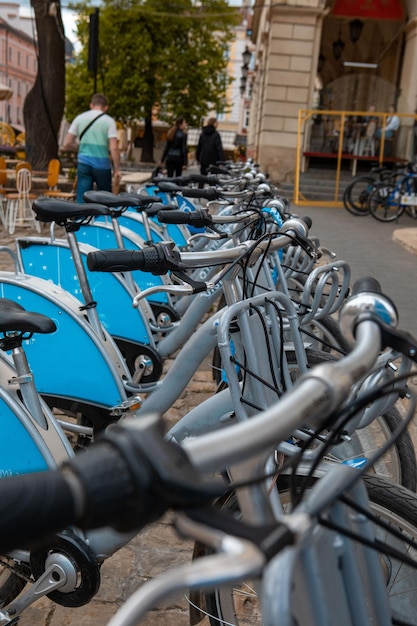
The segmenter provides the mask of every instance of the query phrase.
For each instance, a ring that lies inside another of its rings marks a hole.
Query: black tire
[[[24,588],[27,583],[24,577],[29,577],[31,573],[30,567],[14,562],[11,558],[4,556],[0,556],[1,561],[8,564],[9,568],[2,564],[0,567],[0,607],[6,606],[16,598]]]
[[[376,179],[370,176],[359,176],[346,187],[343,196],[343,203],[346,210],[353,215],[358,216],[364,216],[369,215],[368,199]]]
[[[366,475],[364,479],[373,513],[403,533],[404,541],[389,536],[389,545],[393,545],[396,549],[408,554],[407,536],[417,541],[417,494],[385,478]],[[218,588],[201,598],[211,626],[222,624],[238,626],[261,626],[262,619],[256,592],[252,581],[245,581],[240,585],[230,588]],[[381,551],[381,559],[391,605],[395,614],[400,619],[399,623],[414,623],[417,609],[417,596],[414,591],[417,584],[417,570],[394,559]],[[239,515],[236,497],[232,494],[222,505],[236,515]],[[284,501],[289,494],[288,477],[283,475],[279,480],[279,488]],[[383,544],[388,542],[387,532],[377,526],[375,535]],[[198,544],[195,549],[195,554],[201,556],[210,552]]]
[[[404,211],[404,205],[401,205],[401,192],[394,184],[384,184],[375,188],[369,197],[369,208],[372,216],[379,221],[384,222],[390,222],[398,220]]]
[[[306,341],[308,341],[307,337],[311,337],[313,333],[314,341],[313,348],[322,352],[330,353],[334,353],[339,355],[343,354],[347,354],[351,351],[351,347],[341,331],[338,322],[333,318],[329,316],[314,320],[305,325],[301,325],[300,330],[306,337]]]
[[[360,457],[369,458],[377,450],[382,440],[387,440],[403,420],[397,408],[393,407],[375,420],[366,428],[354,432],[349,443],[334,447],[329,455],[329,460],[341,461],[345,462]],[[369,475],[377,475],[393,481],[414,492],[417,490],[417,463],[414,446],[410,434],[407,429],[397,438],[396,442],[378,462],[375,467],[370,468]]]

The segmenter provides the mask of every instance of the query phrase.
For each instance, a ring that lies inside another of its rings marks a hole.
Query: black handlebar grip
[[[213,188],[203,189],[191,188],[182,190],[182,194],[184,197],[203,198],[209,201],[216,200],[221,197],[221,192]]]
[[[145,256],[144,250],[123,250],[119,249],[111,250],[96,251],[88,253],[87,258],[87,264],[90,271],[115,272],[138,270],[144,270],[147,263],[153,264],[153,256],[156,254],[157,261],[159,258],[157,253],[153,252],[154,248],[150,247],[147,251],[153,251]]]
[[[309,230],[311,229],[312,223],[312,219],[308,216],[304,216],[302,219],[302,220],[306,225]]]
[[[214,185],[218,183],[219,182],[218,177],[214,175],[210,175],[192,174],[190,178],[192,182],[203,183],[210,185]]]
[[[352,288],[352,294],[354,295],[365,292],[377,293],[381,293],[381,287],[379,282],[375,278],[367,276],[369,277],[364,277],[357,279]]]
[[[190,213],[179,210],[167,210],[161,209],[163,210],[158,211],[157,216],[158,220],[163,223],[174,224],[189,224],[189,217]]]
[[[207,212],[198,210],[192,211],[168,211],[160,210],[157,215],[159,221],[163,223],[176,224],[184,224],[191,225],[197,228],[202,228],[208,225],[212,224],[212,218]]]
[[[33,542],[59,531],[75,522],[75,507],[71,491],[62,474],[57,471],[49,471],[23,475],[2,479],[0,483],[0,553],[4,554],[13,549],[25,546],[30,546]]]

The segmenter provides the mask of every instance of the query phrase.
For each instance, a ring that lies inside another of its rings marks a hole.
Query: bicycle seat
[[[46,334],[55,332],[57,328],[54,321],[47,316],[37,313],[27,311],[17,303],[8,299],[2,298],[0,301],[0,332],[14,331]]]
[[[36,215],[38,220],[42,222],[55,222],[59,223],[63,221],[81,217],[86,218],[101,215],[110,215],[110,209],[106,206],[102,204],[84,203],[77,203],[49,198],[40,198],[33,201],[32,208]]]
[[[154,196],[143,194],[128,193],[114,194],[110,192],[100,190],[98,191],[89,191],[84,194],[84,199],[89,203],[103,204],[104,205],[111,208],[127,208],[132,207],[142,209],[151,204],[161,202],[161,200],[158,196]]]

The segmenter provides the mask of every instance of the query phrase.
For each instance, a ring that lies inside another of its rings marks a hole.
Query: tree
[[[58,150],[58,133],[64,112],[65,100],[65,38],[59,3],[45,2],[45,0],[31,0],[31,4],[34,10],[37,35],[38,57],[38,66],[36,79],[34,85],[27,95],[24,104],[23,111],[26,135],[25,139],[26,147],[26,156],[34,169],[42,170],[46,169],[49,160],[57,156]]]
[[[153,136],[152,121],[156,116],[161,120],[171,122],[179,115],[184,116],[190,125],[199,125],[202,118],[213,109],[220,113],[227,108],[226,93],[228,79],[226,71],[228,62],[227,56],[229,45],[234,36],[233,27],[239,22],[239,13],[224,0],[202,0],[197,3],[190,0],[105,0],[100,8],[99,33],[99,60],[98,83],[110,101],[112,115],[124,122],[130,119],[142,119],[146,123],[142,161],[153,162]],[[94,80],[87,70],[88,48],[88,18],[93,9],[88,2],[75,5],[80,17],[77,34],[82,46],[75,63],[67,69],[67,116],[71,118],[88,106]]]

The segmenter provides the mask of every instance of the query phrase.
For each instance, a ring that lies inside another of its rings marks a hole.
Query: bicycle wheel
[[[405,554],[410,555],[410,549],[406,538],[417,540],[417,495],[388,479],[375,476],[365,476],[364,480],[367,488],[371,511],[386,523],[403,533],[404,541],[390,536],[386,530],[376,526],[376,537],[381,543],[395,548]],[[262,618],[256,590],[257,581],[248,580],[232,587],[225,586],[205,594],[203,607],[211,626],[225,625],[230,626],[261,626]],[[397,623],[411,624],[415,618],[417,607],[417,595],[415,591],[417,584],[417,570],[384,553],[381,547],[380,557],[386,582],[387,590],[393,611],[398,619]],[[277,482],[284,508],[290,505],[289,476],[281,476]],[[235,515],[239,515],[236,497],[233,493],[221,506],[228,509]],[[195,554],[202,556],[210,552],[196,545]],[[195,603],[198,598],[193,598]]]
[[[382,222],[389,222],[397,220],[402,214],[404,210],[404,205],[401,204],[401,192],[395,185],[389,184],[383,184],[373,190],[369,197],[369,206],[370,212],[375,219]]]
[[[330,460],[341,462],[348,462],[357,459],[369,459],[390,437],[402,420],[401,415],[395,406],[375,420],[364,429],[356,430],[349,441],[333,448],[326,457]],[[370,473],[390,479],[412,491],[417,491],[417,462],[414,447],[410,433],[406,430],[397,438],[396,442],[377,463],[369,468]]]
[[[6,556],[0,556],[0,608],[8,604],[17,597],[26,585],[31,572],[29,567],[18,563]]]
[[[343,194],[343,203],[346,210],[356,216],[364,216],[369,214],[368,200],[376,179],[370,176],[360,176],[350,183],[346,188]]]
[[[301,332],[306,338],[306,344],[311,338],[312,342],[311,348],[325,353],[346,354],[351,351],[351,347],[344,336],[337,321],[331,317],[327,316],[316,320],[313,320],[307,324],[300,327]]]

